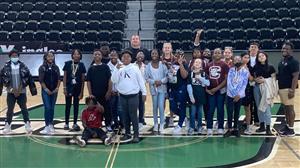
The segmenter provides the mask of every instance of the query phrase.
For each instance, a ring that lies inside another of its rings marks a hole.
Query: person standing
[[[284,111],[285,114],[286,124],[279,132],[282,136],[295,136],[294,125],[295,117],[294,102],[295,92],[298,87],[299,67],[299,62],[292,56],[293,52],[294,46],[291,42],[285,42],[282,47],[281,53],[282,52],[283,57],[281,61],[278,65],[278,76],[279,94]]]
[[[127,50],[131,52],[133,56],[132,58],[132,62],[130,63],[134,63],[136,61],[138,52],[142,51],[144,53],[145,57],[144,60],[145,58],[146,63],[151,60],[151,57],[149,52],[145,47],[144,49],[141,45],[141,40],[139,35],[135,34],[136,35],[132,35],[131,38],[130,43],[130,47],[124,50]]]
[[[131,51],[124,50],[121,57],[123,65],[119,64],[117,66],[118,70],[114,71],[111,78],[113,83],[116,84],[117,89],[120,95],[120,101],[122,112],[123,123],[125,128],[125,136],[121,137],[121,141],[125,142],[131,141],[131,136],[130,127],[132,122],[133,127],[134,135],[132,142],[136,143],[139,142],[139,138],[138,117],[137,112],[139,100],[139,96],[138,94],[141,90],[143,97],[143,101],[146,101],[146,97],[147,93],[144,78],[141,73],[139,69],[135,65],[131,64],[132,60],[132,55]]]
[[[93,53],[94,63],[90,67],[88,70],[87,75],[87,84],[88,92],[90,97],[94,97],[104,108],[104,112],[105,124],[107,131],[111,132],[112,130],[111,126],[112,122],[111,112],[109,104],[110,99],[112,90],[111,73],[109,66],[101,62],[102,58],[102,54],[101,50],[97,49],[95,49]]]
[[[79,102],[83,97],[84,83],[86,70],[85,65],[81,62],[79,61],[82,59],[82,55],[79,49],[74,49],[71,54],[71,56],[72,60],[65,62],[65,64],[63,68],[64,73],[63,82],[64,93],[66,102],[65,115],[65,121],[64,130],[69,130],[69,120],[71,107],[72,103],[72,98],[73,100],[74,114],[72,130],[76,131],[80,131],[80,127],[77,124],[78,115],[79,109]]]
[[[19,60],[19,54],[17,50],[13,49],[9,54],[9,60],[4,66],[1,71],[1,80],[3,84],[7,89],[7,96],[6,100],[7,104],[7,110],[4,129],[3,132],[5,135],[11,133],[11,125],[14,112],[15,103],[17,103],[21,109],[22,114],[25,125],[25,129],[27,133],[31,133],[32,129],[30,123],[29,115],[27,107],[27,102],[26,87],[29,86],[30,91],[33,97],[37,93],[36,87],[29,69],[24,63]]]
[[[44,106],[45,128],[39,133],[43,134],[53,134],[55,130],[54,129],[53,122],[55,107],[56,102],[59,88],[60,86],[60,71],[59,67],[55,64],[55,57],[53,53],[51,52],[47,52],[46,54],[45,52],[43,59],[43,63],[39,68],[39,81],[41,85],[42,91],[41,90],[42,95],[42,99],[44,104]]]

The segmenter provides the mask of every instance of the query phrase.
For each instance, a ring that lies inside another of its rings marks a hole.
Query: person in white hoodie
[[[139,142],[139,132],[138,123],[137,110],[139,103],[139,93],[141,90],[143,97],[143,101],[145,101],[147,93],[144,79],[140,70],[135,65],[131,64],[132,57],[132,53],[128,50],[124,50],[121,55],[121,58],[123,65],[119,64],[117,66],[117,70],[113,72],[112,77],[112,81],[115,85],[120,95],[120,101],[122,112],[123,122],[125,129],[125,136],[121,137],[121,141],[126,142],[131,141],[130,124],[132,123],[133,127],[134,135],[132,142],[136,143]]]

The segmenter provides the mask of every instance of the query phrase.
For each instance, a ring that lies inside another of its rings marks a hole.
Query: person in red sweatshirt
[[[84,147],[90,138],[100,138],[103,142],[106,145],[110,145],[112,142],[112,138],[113,136],[108,137],[106,133],[106,132],[101,129],[102,123],[102,113],[104,113],[104,109],[102,105],[100,105],[94,97],[86,97],[85,102],[87,107],[83,110],[81,118],[84,129],[83,133],[81,138],[77,137],[77,136],[73,138],[74,140],[79,146]]]

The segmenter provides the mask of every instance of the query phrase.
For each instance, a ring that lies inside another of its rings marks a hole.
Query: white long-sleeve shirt
[[[143,77],[141,72],[138,67],[134,66],[133,64],[129,64],[113,72],[111,79],[114,84],[116,84],[116,87],[119,93],[125,95],[138,94],[140,90],[142,93],[142,95],[147,95],[147,94],[144,77]]]

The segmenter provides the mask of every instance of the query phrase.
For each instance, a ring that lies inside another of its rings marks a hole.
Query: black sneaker
[[[147,124],[144,120],[143,125],[147,125]]]
[[[139,137],[134,137],[132,141],[134,143],[138,143],[140,141]]]
[[[260,127],[254,132],[259,133],[264,133],[266,130],[264,126],[262,127],[263,126]]]
[[[72,128],[73,131],[80,131],[81,130],[79,126],[76,124],[74,124]]]
[[[232,135],[232,131],[228,130],[223,136],[225,138],[230,137]]]
[[[64,130],[69,130],[69,125],[65,124],[64,126]]]
[[[131,136],[129,135],[124,135],[124,136],[120,138],[120,141],[124,143],[127,142],[131,141]]]
[[[234,136],[239,137],[240,137],[240,131],[238,130],[234,130],[232,133]]]
[[[288,130],[281,134],[281,136],[292,137],[296,136],[295,135],[295,133],[293,129],[288,129]]]
[[[289,130],[288,126],[286,125],[278,131],[278,133],[283,134],[285,131]]]

